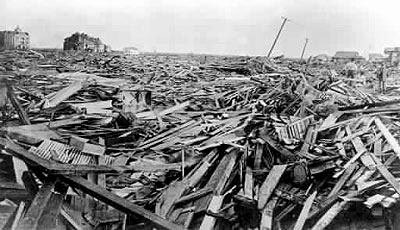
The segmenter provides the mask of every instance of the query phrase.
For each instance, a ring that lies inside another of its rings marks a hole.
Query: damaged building
[[[0,50],[19,49],[29,49],[30,45],[29,37],[29,33],[25,32],[22,31],[18,25],[14,31],[0,31]]]
[[[365,59],[365,58],[359,55],[359,53],[354,51],[337,51],[333,57],[332,58],[335,63],[344,63],[353,62],[360,63],[366,60]]]
[[[99,38],[95,38],[83,33],[76,32],[69,37],[65,38],[64,41],[63,49],[66,50],[76,50],[92,52],[100,53],[105,52],[109,52],[111,51],[111,47],[103,43]]]

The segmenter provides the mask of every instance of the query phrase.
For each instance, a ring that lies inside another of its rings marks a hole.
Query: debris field
[[[320,64],[302,63],[282,58],[268,59],[255,57],[155,54],[145,54],[129,57],[114,53],[100,54],[52,50],[14,51],[0,52],[0,107],[1,111],[0,148],[0,197],[0,229],[199,229],[203,230],[220,229],[346,229],[396,229],[400,194],[399,172],[400,98],[394,90],[383,95],[355,86],[335,71],[333,67]]]

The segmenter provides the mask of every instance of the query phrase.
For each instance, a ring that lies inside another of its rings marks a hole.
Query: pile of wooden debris
[[[400,150],[397,138],[399,131],[398,98],[370,95],[337,79],[321,66],[305,68],[291,61],[269,62],[258,58],[147,55],[131,58],[93,54],[42,51],[43,55],[37,52],[21,53],[9,52],[0,54],[0,64],[4,74],[0,78],[1,135],[0,139],[2,171],[0,175],[1,201],[1,227],[5,229],[54,229],[62,225],[72,229],[291,229],[319,229],[342,224],[348,210],[355,207],[366,215],[365,219],[374,218],[374,228],[392,227],[396,216],[393,212],[400,194],[400,185],[397,179]]]

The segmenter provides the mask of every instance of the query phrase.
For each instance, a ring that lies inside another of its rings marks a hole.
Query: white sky
[[[89,0],[0,0],[0,30],[12,30],[18,25],[30,34],[32,47],[61,48],[64,38],[77,31],[84,32],[97,37],[114,49],[121,49],[126,46],[135,46],[144,51],[184,52],[249,55],[265,55],[269,49],[282,21],[281,16],[288,16],[291,20],[286,25],[272,55],[283,54],[287,56],[299,57],[306,37],[310,39],[305,56],[326,53],[332,55],[338,50],[359,51],[363,56],[370,52],[383,53],[384,47],[400,46],[400,0],[382,0],[378,1],[366,0]]]

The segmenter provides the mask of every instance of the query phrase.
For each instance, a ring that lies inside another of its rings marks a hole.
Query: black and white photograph
[[[59,0],[0,0],[0,230],[400,230],[400,1],[394,0]]]

